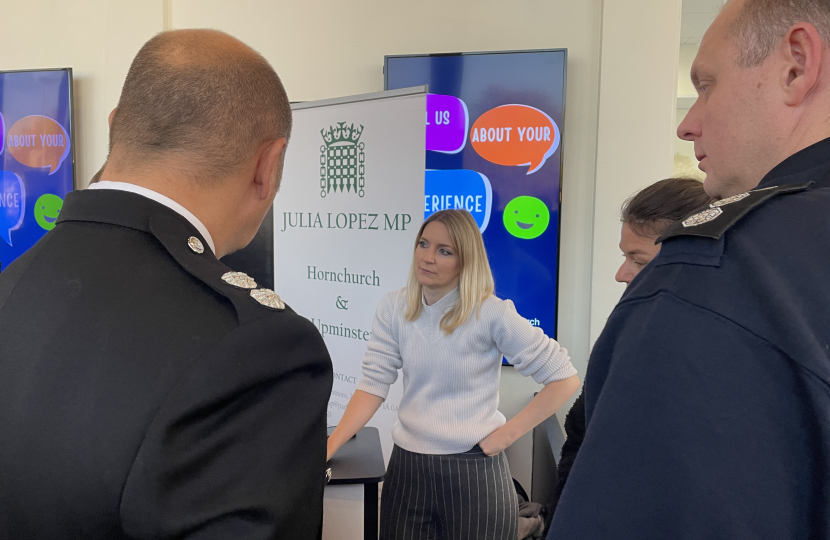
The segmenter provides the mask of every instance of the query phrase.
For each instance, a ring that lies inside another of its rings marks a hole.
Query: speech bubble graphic
[[[538,171],[559,146],[561,137],[558,127],[548,115],[542,111],[526,105],[510,104],[491,109],[477,119],[470,132],[471,144],[480,156],[493,163],[509,166],[529,166],[528,175]]]
[[[547,230],[550,220],[550,212],[544,202],[537,198],[529,196],[520,196],[511,200],[506,206],[503,215],[503,222],[507,231],[515,237],[523,239],[535,239]]]
[[[32,168],[50,167],[49,175],[55,173],[69,154],[70,144],[67,132],[59,123],[49,117],[38,115],[31,115],[18,120],[10,129],[6,138],[7,148],[17,161]]]
[[[434,151],[442,153],[453,154],[460,152],[466,146],[466,136],[469,124],[469,114],[465,103],[459,98],[453,96],[437,94],[428,94],[426,102],[426,150]]]
[[[482,233],[486,230],[489,223],[492,204],[492,191],[489,179],[485,175],[471,170],[461,169],[457,170],[427,170],[425,178],[425,219],[437,211],[447,209],[466,209],[472,214]]]
[[[54,228],[63,203],[63,199],[56,195],[52,194],[44,194],[36,200],[34,207],[34,216],[36,221],[41,228],[48,231]]]
[[[12,245],[11,232],[18,229],[22,224],[24,218],[25,204],[25,186],[21,177],[10,171],[0,171],[0,236],[7,244]]]

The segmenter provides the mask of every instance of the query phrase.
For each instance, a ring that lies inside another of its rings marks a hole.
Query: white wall
[[[590,341],[593,345],[624,289],[624,285],[615,283],[613,278],[622,260],[618,246],[620,233],[619,208],[628,196],[654,182],[672,176],[674,152],[678,53],[680,30],[681,0],[603,0],[602,49],[595,206],[594,213],[591,318]]]
[[[144,42],[162,29],[162,0],[81,0],[69,2],[59,2],[44,0],[28,0],[16,2],[4,2],[4,27],[0,37],[0,70],[73,67],[74,81],[74,100],[76,176],[78,187],[84,187],[106,159],[108,142],[107,116],[116,105],[124,79],[133,57]]]

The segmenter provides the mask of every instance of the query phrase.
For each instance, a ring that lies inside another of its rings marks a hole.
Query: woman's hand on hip
[[[530,402],[522,411],[484,439],[478,444],[487,455],[494,455],[505,449],[540,423],[556,412],[563,404],[579,387],[579,379],[575,375],[568,378],[548,383]]]
[[[489,456],[494,456],[503,451],[515,441],[512,438],[503,427],[496,430],[479,442],[479,446],[484,453]]]

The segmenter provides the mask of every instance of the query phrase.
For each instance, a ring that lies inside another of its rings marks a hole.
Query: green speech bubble
[[[520,196],[511,200],[504,209],[503,220],[506,230],[515,237],[523,239],[533,239],[541,235],[547,228],[550,222],[550,213],[544,202],[537,198],[529,196]]]
[[[37,199],[34,208],[34,216],[39,226],[47,231],[52,230],[55,226],[55,222],[59,214],[62,207],[63,201],[59,196],[52,194],[45,194]]]

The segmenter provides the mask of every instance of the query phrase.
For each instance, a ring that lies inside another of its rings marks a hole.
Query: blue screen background
[[[26,191],[24,218],[20,228],[10,233],[12,245],[0,238],[0,270],[5,270],[7,266],[37,242],[47,231],[38,224],[34,216],[34,206],[39,197],[48,193],[56,195],[62,199],[74,188],[74,151],[72,147],[71,104],[70,94],[71,74],[70,70],[46,70],[40,71],[0,72],[0,112],[4,117],[3,149],[0,155],[3,170],[14,172],[23,179]],[[18,120],[29,115],[44,115],[60,123],[69,135],[70,146],[69,154],[55,173],[49,176],[50,168],[31,168],[17,161],[10,152],[7,137],[9,131]]]
[[[519,314],[544,330],[547,335],[556,338],[556,331],[561,170],[562,144],[537,172],[527,175],[528,167],[502,166],[482,158],[472,146],[468,129],[466,146],[459,154],[445,154],[427,151],[426,169],[468,169],[482,173],[489,178],[493,194],[492,213],[483,237],[494,276],[497,296],[513,300]],[[387,56],[385,66],[386,89],[390,90],[428,84],[430,93],[456,96],[466,103],[469,113],[469,129],[483,113],[496,107],[509,104],[520,104],[534,107],[548,114],[558,126],[564,139],[563,119],[566,66],[566,50],[439,56]],[[544,201],[551,213],[550,225],[542,235],[531,240],[516,238],[506,231],[502,218],[505,207],[514,197],[529,195]]]

